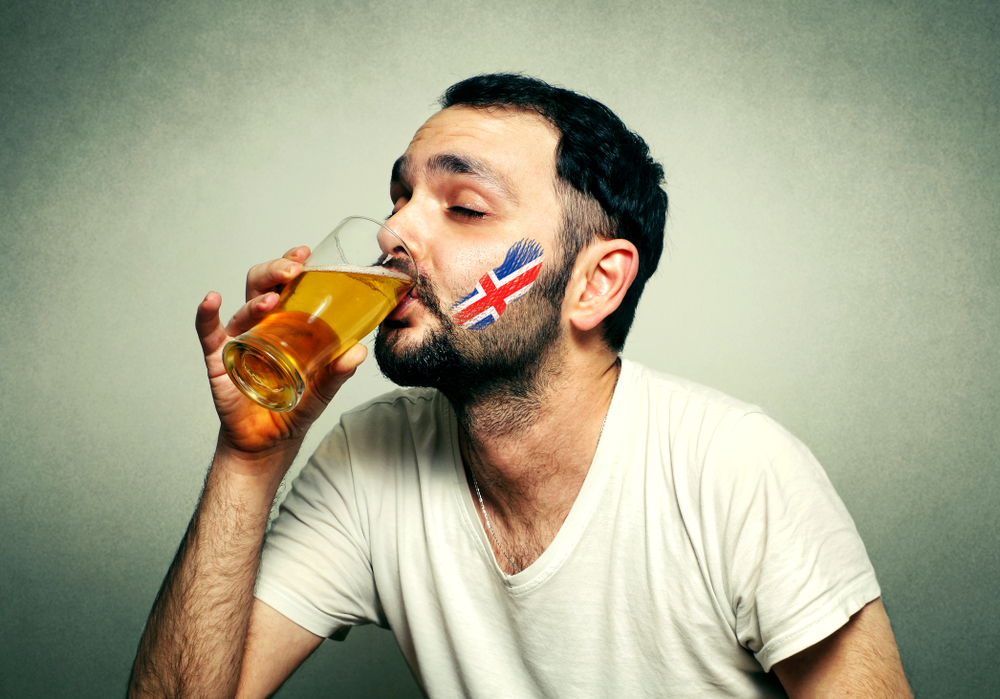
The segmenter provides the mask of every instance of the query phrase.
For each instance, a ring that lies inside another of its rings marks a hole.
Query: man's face
[[[555,187],[555,152],[559,135],[546,121],[534,114],[510,111],[490,112],[465,108],[449,108],[436,114],[421,127],[394,168],[391,190],[394,211],[387,224],[405,239],[421,274],[420,286],[404,299],[381,326],[375,353],[383,372],[392,380],[405,385],[433,385],[445,388],[456,382],[471,384],[496,380],[516,383],[558,341],[562,292],[558,279],[563,262],[557,236],[564,216]],[[494,304],[479,299],[502,279],[521,278],[505,288],[512,290],[537,273],[537,282],[522,297]]]

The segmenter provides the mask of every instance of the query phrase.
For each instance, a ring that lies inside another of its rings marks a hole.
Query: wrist
[[[213,473],[225,474],[249,485],[271,491],[271,497],[275,493],[299,451],[302,443],[302,439],[290,440],[260,451],[246,451],[235,446],[220,433],[211,469]]]

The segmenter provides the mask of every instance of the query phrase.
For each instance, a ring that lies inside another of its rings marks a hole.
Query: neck
[[[547,361],[535,373],[535,379],[515,390],[502,385],[462,403],[452,402],[459,419],[462,454],[466,467],[474,473],[481,487],[482,495],[498,519],[511,523],[516,519],[526,524],[543,520],[557,520],[556,530],[573,503],[591,464],[619,374],[619,360],[615,354],[604,353],[574,362],[563,358],[559,362]]]
[[[486,369],[460,372],[458,376],[438,386],[455,410],[463,434],[476,443],[517,440],[530,432],[540,418],[548,411],[549,403],[556,387],[565,382],[566,366],[562,343],[552,342],[542,349],[534,361],[521,363],[517,368],[492,366]]]

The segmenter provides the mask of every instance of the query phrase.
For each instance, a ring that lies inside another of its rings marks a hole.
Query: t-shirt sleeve
[[[353,473],[344,429],[339,424],[325,439],[296,479],[266,539],[256,589],[258,598],[310,632],[324,637],[343,638],[352,626],[368,623],[386,624],[375,586],[369,549],[359,514]]]
[[[764,670],[831,635],[865,604],[881,595],[876,577],[853,521],[820,465],[806,447],[774,421],[761,413],[749,413],[741,418],[721,444],[711,450],[705,463],[702,512],[711,516],[706,526],[715,529],[724,600],[731,608],[739,643],[754,653]]]

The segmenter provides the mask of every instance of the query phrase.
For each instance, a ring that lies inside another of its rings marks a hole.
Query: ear
[[[567,289],[566,301],[569,305],[568,311],[570,323],[579,331],[589,331],[596,327],[609,315],[618,308],[638,272],[638,252],[633,244],[623,239],[599,240],[583,249],[578,256],[572,277]]]

